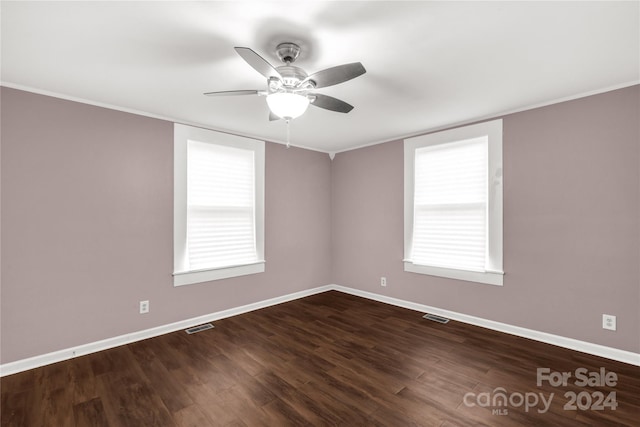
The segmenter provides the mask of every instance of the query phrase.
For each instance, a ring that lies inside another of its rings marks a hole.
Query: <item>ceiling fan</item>
[[[267,90],[241,90],[210,92],[204,94],[208,96],[255,95],[265,96],[270,110],[269,120],[285,119],[287,122],[303,114],[309,105],[341,113],[348,113],[355,107],[334,97],[314,92],[318,89],[342,83],[364,74],[366,70],[360,62],[345,64],[329,68],[309,75],[302,69],[296,66],[292,65],[300,54],[300,47],[294,43],[287,42],[279,44],[276,48],[276,53],[284,65],[274,67],[252,49],[245,47],[235,47],[236,52],[252,67],[267,79]]]

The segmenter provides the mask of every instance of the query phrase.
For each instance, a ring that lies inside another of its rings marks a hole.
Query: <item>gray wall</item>
[[[504,117],[505,213],[505,286],[498,287],[403,272],[403,204],[402,141],[397,141],[338,154],[332,163],[326,154],[266,143],[266,273],[176,288],[172,287],[172,123],[10,89],[2,87],[1,172],[2,233],[1,272],[1,364],[125,334],[327,284],[334,283],[514,325],[640,353],[640,171],[639,86],[628,88]],[[601,330],[601,313],[618,315],[618,332]],[[138,315],[138,300],[150,299],[151,313]],[[388,288],[379,287],[379,276],[388,277]]]
[[[504,286],[500,287],[403,272],[403,143],[398,141],[338,154],[332,164],[332,278],[337,284],[492,320],[630,351],[640,352],[640,170],[639,85],[628,88],[523,112],[504,117]],[[618,330],[614,332],[601,329],[603,313],[617,315]],[[379,286],[380,275],[388,278],[387,288]]]
[[[327,154],[266,143],[265,237],[266,273],[174,288],[172,284],[173,252],[173,124],[168,122],[9,89],[2,87],[1,172],[2,224],[1,362],[5,363],[178,321],[330,283],[330,161]],[[150,299],[150,314],[138,315],[138,300]]]

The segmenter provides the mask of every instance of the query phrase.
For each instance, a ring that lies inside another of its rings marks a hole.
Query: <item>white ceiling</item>
[[[349,82],[317,91],[342,99],[356,107],[347,115],[311,107],[303,116],[291,122],[291,144],[328,152],[341,151],[574,97],[640,82],[640,2],[387,2],[373,1],[347,2],[1,2],[1,80],[4,85],[231,132],[279,142],[287,140],[284,121],[270,122],[264,96],[204,97],[203,92],[242,89],[264,89],[267,81],[236,54],[234,46],[250,47],[274,65],[279,65],[274,50],[278,43],[292,40],[304,49],[296,64],[310,73],[344,63],[361,61],[368,73]]]

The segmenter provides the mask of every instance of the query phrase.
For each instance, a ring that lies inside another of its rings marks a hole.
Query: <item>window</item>
[[[502,257],[502,120],[489,122],[407,139],[405,143],[405,271],[497,285],[503,284]]]
[[[176,286],[263,272],[264,268],[264,142],[187,126],[174,124],[174,285]]]

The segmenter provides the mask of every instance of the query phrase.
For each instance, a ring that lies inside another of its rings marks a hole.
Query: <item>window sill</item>
[[[415,264],[409,261],[404,261],[404,271],[435,276],[475,282],[499,286],[503,286],[503,280],[504,272],[486,272],[463,270],[429,266]]]
[[[257,262],[250,264],[214,269],[190,271],[178,272],[173,272],[173,277],[174,287],[199,283],[235,277],[260,273],[265,272],[265,261],[257,261]]]

